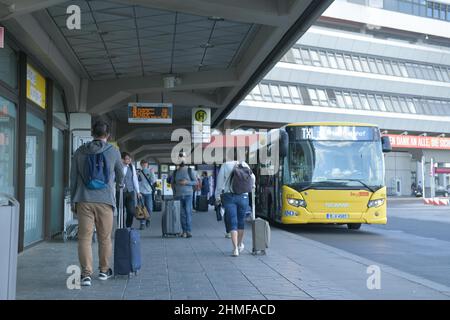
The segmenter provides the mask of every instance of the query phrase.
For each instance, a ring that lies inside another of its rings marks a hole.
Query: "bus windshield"
[[[300,191],[310,188],[322,189],[366,189],[372,191],[379,189],[384,185],[384,168],[383,155],[380,141],[377,139],[369,141],[303,140],[294,141],[289,143],[289,151],[288,156],[284,159],[283,174],[284,183]]]

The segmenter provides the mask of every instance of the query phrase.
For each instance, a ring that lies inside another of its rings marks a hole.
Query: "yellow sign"
[[[46,108],[46,81],[44,77],[35,69],[29,65],[27,65],[27,98],[38,105],[44,109]]]
[[[208,117],[208,115],[206,111],[204,110],[198,110],[195,114],[195,120],[199,122],[203,122],[202,123],[206,121]]]

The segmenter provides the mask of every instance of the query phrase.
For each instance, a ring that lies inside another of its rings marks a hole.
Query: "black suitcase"
[[[158,212],[162,211],[162,201],[154,201],[153,204],[153,212]]]
[[[209,204],[208,205],[208,200],[207,196],[202,195],[198,195],[196,201],[196,210],[198,211],[207,212]]]
[[[159,190],[155,190],[153,194],[153,212],[157,212],[162,211],[162,200],[161,191]]]
[[[137,273],[141,268],[141,248],[139,231],[131,228],[125,228],[125,219],[123,207],[123,189],[120,188],[119,196],[118,223],[118,228],[115,232],[114,249],[114,276],[121,275],[130,275],[130,273]]]

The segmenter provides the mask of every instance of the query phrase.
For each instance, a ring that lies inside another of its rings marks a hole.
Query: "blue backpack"
[[[89,154],[86,156],[85,163],[86,176],[87,180],[85,183],[87,188],[92,190],[96,190],[103,189],[107,187],[109,182],[109,165],[104,154],[108,150],[113,147],[111,145],[102,152],[97,154]]]

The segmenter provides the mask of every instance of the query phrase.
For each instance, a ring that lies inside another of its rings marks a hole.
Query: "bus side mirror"
[[[392,149],[389,137],[385,136],[382,136],[381,139],[382,146],[382,150],[384,153],[388,153],[392,151]]]
[[[282,129],[280,129],[279,132],[279,143],[280,143],[279,147],[280,157],[283,158],[287,156],[288,152],[288,147],[289,139],[288,135],[286,131]]]

